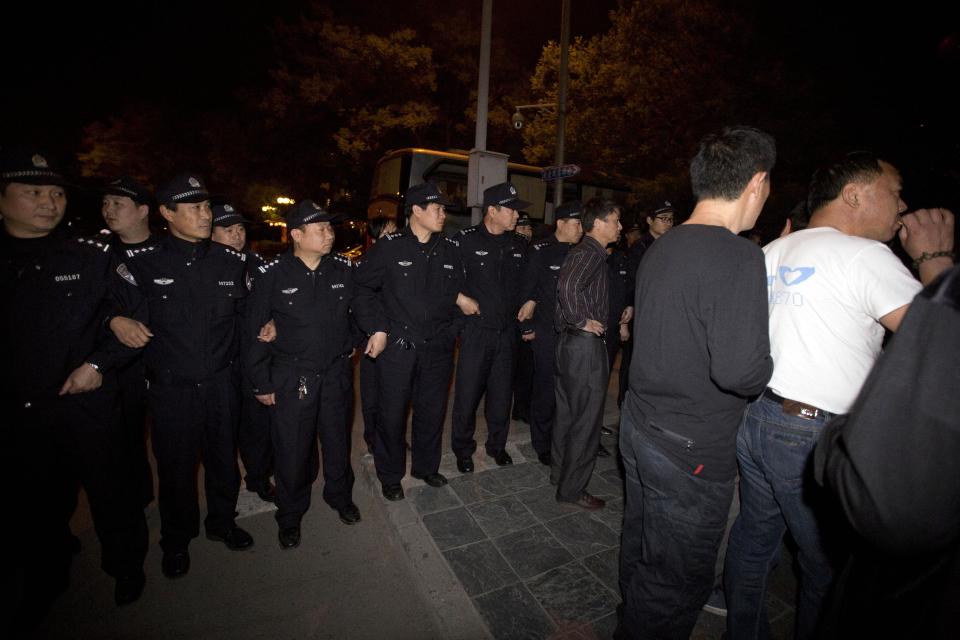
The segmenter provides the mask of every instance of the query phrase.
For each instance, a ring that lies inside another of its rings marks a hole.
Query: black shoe
[[[343,507],[337,509],[340,519],[344,524],[351,525],[355,524],[361,521],[361,515],[356,505],[351,503]]]
[[[139,599],[143,591],[146,580],[142,570],[138,573],[118,576],[116,580],[114,596],[116,605],[121,606],[132,603]]]
[[[435,488],[444,486],[448,483],[447,478],[443,475],[439,473],[433,473],[424,475],[411,473],[412,477],[419,480],[423,480],[428,485]]]
[[[601,457],[606,458],[611,456],[611,453],[603,445],[599,445],[597,453],[597,457]]]
[[[275,503],[276,496],[275,485],[268,480],[265,486],[254,491],[262,501],[271,503]]]
[[[190,556],[186,550],[181,552],[164,552],[162,559],[162,569],[163,573],[166,577],[171,579],[181,577],[187,574],[190,568]]]
[[[494,454],[489,454],[491,458],[495,461],[498,466],[505,466],[512,465],[513,461],[511,457],[504,449]]]
[[[231,550],[243,550],[253,546],[254,541],[251,535],[243,529],[235,525],[233,528],[223,534],[219,533],[207,532],[206,537],[210,540],[224,543],[227,548]]]
[[[546,466],[551,466],[551,452],[544,452],[542,453],[538,453],[537,456],[540,463]]]
[[[401,484],[398,483],[394,484],[387,484],[382,486],[382,493],[385,498],[390,501],[398,501],[404,499],[405,495]]]
[[[278,536],[279,543],[282,549],[290,549],[299,546],[301,538],[301,529],[300,525],[279,529]]]
[[[457,469],[462,473],[470,473],[474,472],[474,464],[471,456],[465,457],[457,457]]]
[[[609,428],[605,426],[601,426],[600,431],[602,436],[611,436],[614,432]]]

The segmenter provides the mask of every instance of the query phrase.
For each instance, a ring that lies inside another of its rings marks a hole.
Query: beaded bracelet
[[[923,252],[918,258],[913,261],[913,267],[918,268],[920,264],[929,260],[941,257],[947,257],[952,260],[955,259],[955,252],[951,251],[939,251],[935,252]]]

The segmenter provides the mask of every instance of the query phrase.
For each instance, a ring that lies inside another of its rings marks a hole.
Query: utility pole
[[[555,166],[562,166],[564,162],[565,124],[568,77],[568,68],[570,25],[570,0],[562,0],[560,56],[557,125],[557,138],[555,160]],[[553,201],[555,210],[563,201],[563,178],[556,180]]]

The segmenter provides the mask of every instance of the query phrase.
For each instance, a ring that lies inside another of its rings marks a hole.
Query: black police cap
[[[554,216],[554,220],[569,219],[579,219],[582,217],[583,205],[579,200],[572,200],[561,204],[555,211]]]
[[[297,204],[289,208],[284,212],[284,216],[288,229],[293,229],[307,224],[321,222],[333,222],[337,216],[329,212],[309,199],[301,201]]]
[[[101,191],[106,195],[112,195],[128,197],[138,204],[149,204],[151,198],[149,190],[144,186],[129,176],[122,176],[105,185]]]
[[[504,206],[516,210],[521,210],[529,207],[532,203],[520,199],[516,187],[509,182],[505,182],[490,187],[483,191],[483,205],[484,209],[489,206]]]
[[[433,183],[428,182],[412,186],[406,191],[405,202],[408,206],[416,205],[423,206],[435,203],[446,205],[451,205],[452,201]]]
[[[201,178],[195,174],[183,173],[174,177],[158,189],[156,195],[157,202],[162,205],[175,205],[181,203],[195,203],[209,200],[211,196]]]
[[[35,185],[51,185],[62,186],[67,183],[63,176],[50,162],[45,154],[35,148],[21,147],[6,147],[0,148],[0,179],[4,182],[11,182]]]
[[[249,223],[249,221],[245,218],[229,203],[219,203],[212,206],[212,226],[228,227],[238,223]]]

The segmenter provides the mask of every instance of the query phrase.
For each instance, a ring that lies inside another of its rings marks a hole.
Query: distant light
[[[277,196],[276,199],[276,204],[291,205],[295,204],[295,200],[291,198],[284,196]]]
[[[276,207],[269,205],[264,205],[261,207],[261,211],[265,213],[276,211],[277,209]]]

